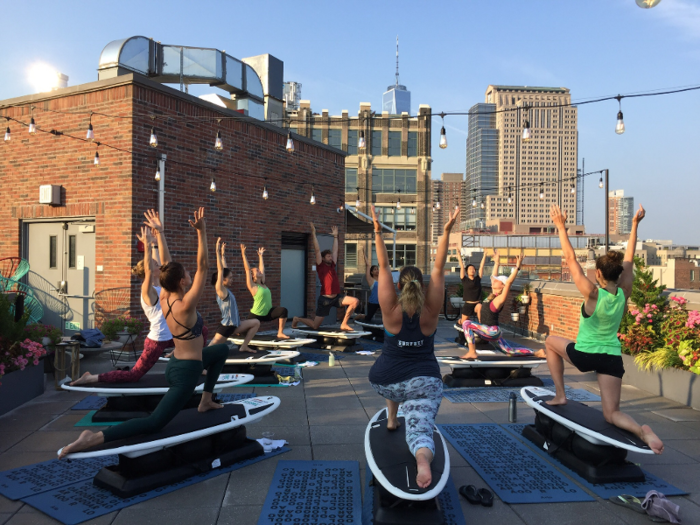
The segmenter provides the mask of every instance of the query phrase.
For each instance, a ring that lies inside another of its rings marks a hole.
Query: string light
[[[153,128],[152,126],[150,135],[149,144],[151,147],[156,148],[158,147],[158,141],[154,126]]]
[[[396,209],[399,210],[401,209],[400,194],[401,190],[399,189],[397,189],[398,195],[396,205]]]
[[[311,193],[310,202],[311,205],[315,205],[316,203],[316,199],[314,193],[314,188],[312,184],[312,189]]]
[[[446,129],[445,131],[444,122],[444,113],[441,114],[442,122],[442,127],[440,133],[440,137],[439,146],[442,150],[443,149],[447,148]]]
[[[475,192],[477,190],[473,189],[472,190],[472,207],[477,207],[478,204],[476,199]]]
[[[544,185],[542,182],[541,185],[540,191],[539,195],[539,197],[542,201],[545,197],[544,189]]]
[[[356,209],[359,209],[361,205],[361,202],[359,196],[359,187],[356,187],[356,192],[358,195],[357,199],[356,200],[355,205]]]
[[[439,199],[437,202],[436,200],[435,207],[438,211],[441,207],[441,205]]]
[[[92,115],[92,111],[90,115],[90,120],[88,128],[86,135],[86,139],[89,143],[90,142],[94,141],[94,132],[93,127],[91,121]]]
[[[33,115],[33,111],[34,107],[32,106],[31,108],[32,114],[28,128],[28,132],[31,136],[36,135],[37,129],[36,131],[36,126],[35,121]]]
[[[157,161],[157,169],[155,175],[155,181],[159,181],[161,180],[161,176],[159,164]]]
[[[529,115],[529,106],[524,107],[527,111],[527,115],[525,119],[525,123],[522,136],[522,141],[527,143],[531,141],[532,139],[532,132],[530,128]]]
[[[485,202],[482,198],[480,206],[481,209],[485,209]]]
[[[95,166],[99,166],[100,164],[100,159],[98,150],[96,149],[95,155],[94,158],[94,164]],[[97,143],[97,148],[99,148],[99,143]]]
[[[364,132],[362,129],[360,132],[360,136],[358,142],[358,148],[361,149],[365,149],[366,145]]]
[[[294,153],[295,149],[294,143],[292,138],[291,131],[290,131],[287,138],[286,147],[287,152],[292,153]]]
[[[509,205],[512,204],[512,186],[510,186],[509,189],[509,193],[507,201]]]
[[[219,151],[223,150],[223,146],[220,129],[217,132],[217,136],[216,136],[214,148],[218,151]]]
[[[215,179],[212,175],[212,180],[210,186],[210,191],[212,192],[216,192],[217,189]]]
[[[636,0],[636,4],[640,7],[645,9],[652,8],[659,4],[661,0]]]
[[[266,184],[264,184],[262,195],[263,200],[268,200],[269,195],[267,190],[266,188]]]
[[[9,125],[9,118],[6,118],[8,125],[5,132],[4,141],[7,142],[11,140],[11,131]]]
[[[602,175],[601,176],[599,182],[599,188],[603,188],[604,186]]]
[[[623,118],[623,114],[621,110],[621,102],[622,96],[618,95],[619,96],[615,97],[618,101],[619,105],[619,110],[617,116],[617,122],[615,130],[616,134],[623,134],[625,131],[625,126]]]
[[[571,187],[571,193],[574,194],[575,194],[575,186],[572,182]]]

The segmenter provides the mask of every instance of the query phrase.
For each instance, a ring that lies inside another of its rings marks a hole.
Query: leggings
[[[146,337],[144,344],[144,350],[133,368],[127,371],[116,370],[98,375],[98,382],[111,382],[120,383],[125,382],[127,383],[138,382],[145,373],[149,371],[163,354],[165,350],[174,346],[173,340],[161,341],[155,341]]]
[[[375,391],[384,398],[402,404],[401,408],[405,418],[406,430],[406,441],[412,454],[415,456],[417,450],[421,448],[428,448],[434,455],[435,451],[433,436],[435,418],[438,412],[442,399],[443,383],[440,378],[425,376],[420,376],[402,382],[386,385],[371,384]]]
[[[199,382],[203,369],[207,370],[204,391],[212,393],[229,352],[228,345],[220,344],[204,348],[202,354],[202,360],[180,360],[172,356],[168,363],[165,375],[170,387],[158,405],[150,416],[143,418],[135,418],[118,425],[112,426],[103,431],[105,442],[115,441],[142,434],[151,434],[159,431],[178,414],[191,398]]]
[[[277,306],[270,309],[267,314],[263,316],[251,313],[248,315],[248,319],[257,319],[261,322],[268,322],[276,319],[288,317],[288,311],[286,308]]]
[[[367,312],[366,316],[363,321],[364,322],[369,324],[377,311],[380,307],[381,306],[377,303],[368,303],[367,306]]]
[[[531,355],[535,352],[525,347],[518,346],[502,337],[499,326],[490,326],[466,320],[463,325],[464,336],[468,343],[474,344],[474,336],[477,335],[483,339],[490,341],[496,345],[500,350],[509,355]]]

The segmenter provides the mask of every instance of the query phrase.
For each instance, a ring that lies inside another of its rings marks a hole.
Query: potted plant
[[[531,287],[529,283],[525,283],[523,286],[522,294],[520,297],[520,302],[525,305],[529,304],[530,302],[530,297]]]
[[[457,287],[455,291],[450,297],[450,302],[452,306],[456,308],[460,308],[464,305],[463,294],[463,286],[461,282]]]
[[[100,329],[105,336],[105,339],[118,342],[126,343],[131,336],[138,334],[144,329],[144,323],[137,319],[129,317],[119,317],[117,318],[104,321],[100,327]]]
[[[511,314],[511,318],[513,322],[518,322],[520,319],[520,310],[521,304],[519,300],[515,300],[512,305]]]
[[[40,343],[44,346],[54,345],[60,343],[62,339],[62,333],[59,328],[51,325],[46,325],[39,323],[34,323],[26,325],[25,329],[25,336],[31,340]]]

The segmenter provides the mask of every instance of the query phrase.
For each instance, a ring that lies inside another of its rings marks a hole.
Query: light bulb
[[[366,146],[364,131],[360,131],[360,136],[358,142],[358,148],[360,149],[364,149]]]
[[[477,205],[477,200],[475,199],[473,199],[472,203],[472,207],[476,207]]]
[[[512,204],[512,196],[509,195],[507,200],[508,204]]]
[[[636,0],[636,4],[640,7],[645,9],[652,8],[659,4],[661,0]]]
[[[216,192],[216,184],[214,179],[213,178],[210,187],[210,191],[212,192]]]
[[[314,195],[313,193],[311,194],[310,203],[311,205],[315,205],[316,204],[316,200]]]
[[[88,128],[86,136],[86,140],[90,142],[94,141],[94,132],[92,124],[90,123]]]
[[[401,198],[397,199],[396,208],[398,210],[402,209],[401,208],[401,204],[400,199]]]
[[[413,216],[414,215],[416,214],[416,210],[415,207],[411,207],[413,208],[410,208],[410,212]]]
[[[9,125],[6,129],[6,132],[4,137],[4,141],[6,141],[6,142],[11,140],[11,131]]]
[[[575,187],[572,183],[571,189],[571,193],[574,194],[575,194]]]
[[[158,142],[156,133],[154,127],[152,127],[150,136],[149,145],[154,148],[158,147]]]
[[[267,200],[269,196],[265,185],[264,188],[262,195],[262,198],[265,200]]]
[[[523,131],[522,140],[524,142],[530,142],[532,139],[532,132],[530,128],[530,124],[528,120],[527,121],[526,119],[525,124]]]
[[[599,188],[603,188],[604,186],[603,180],[601,175],[601,177],[599,183]]]
[[[341,204],[338,209],[339,213],[340,212],[344,210],[344,204]]]
[[[359,198],[357,200],[356,198],[355,206],[358,210],[360,208],[361,204],[361,202]]]
[[[214,144],[215,149],[219,151],[223,150],[223,145],[220,131],[217,131],[217,135],[215,141],[215,146]]]
[[[539,197],[542,201],[545,198],[544,189],[542,188],[540,190]]]
[[[155,179],[156,181],[160,181],[161,179],[161,175],[160,170],[158,167],[155,175]]]
[[[441,128],[439,146],[442,150],[443,149],[447,148],[447,144],[446,133],[444,126]]]
[[[615,131],[618,134],[623,134],[625,131],[625,126],[623,118],[623,114],[620,110],[617,115],[617,122],[616,126]]]
[[[295,148],[293,140],[291,134],[291,132],[289,132],[286,144],[286,148],[287,152],[292,153],[295,151]]]
[[[441,205],[439,201],[438,200],[435,204],[435,208],[439,210],[441,207]]]
[[[94,159],[94,165],[100,165],[100,162],[99,153],[96,151]]]
[[[482,200],[480,205],[481,209],[485,209],[485,202],[483,201]]]
[[[30,135],[35,135],[36,133],[36,127],[34,118],[32,116],[29,126],[28,131]]]

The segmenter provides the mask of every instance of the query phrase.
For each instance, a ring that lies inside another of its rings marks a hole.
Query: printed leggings
[[[169,389],[151,415],[144,418],[135,418],[118,425],[112,426],[103,431],[105,442],[115,441],[142,434],[151,434],[159,431],[178,414],[191,398],[199,382],[203,369],[207,370],[204,391],[212,393],[228,355],[229,349],[227,344],[220,344],[203,348],[202,360],[181,360],[171,357],[166,368],[166,378],[169,384]]]
[[[116,370],[98,375],[98,382],[128,383],[137,382],[153,367],[166,349],[174,347],[174,343],[172,339],[165,341],[155,341],[146,337],[144,344],[144,350],[135,365],[129,370]]]
[[[411,452],[414,456],[419,448],[428,448],[434,455],[435,447],[433,438],[434,424],[442,399],[443,383],[439,378],[424,376],[420,376],[402,382],[386,385],[371,384],[375,391],[381,396],[397,403],[401,403],[406,426],[406,440]]]
[[[474,344],[474,336],[477,335],[481,338],[495,343],[500,350],[509,355],[529,355],[533,354],[533,350],[523,347],[515,346],[512,342],[508,341],[501,336],[501,332],[499,326],[490,326],[473,322],[466,319],[462,325],[464,336],[468,343]]]

